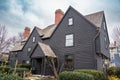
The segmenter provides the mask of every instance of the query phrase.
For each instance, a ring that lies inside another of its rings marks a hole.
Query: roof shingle
[[[97,27],[101,27],[103,16],[104,12],[103,11],[99,11],[101,12],[98,12],[91,14],[85,16],[85,18],[95,25]]]

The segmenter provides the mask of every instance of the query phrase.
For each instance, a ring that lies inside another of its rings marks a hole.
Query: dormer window
[[[33,41],[34,43],[36,38],[34,37],[33,37]]]
[[[73,18],[69,18],[68,21],[68,25],[73,25]]]

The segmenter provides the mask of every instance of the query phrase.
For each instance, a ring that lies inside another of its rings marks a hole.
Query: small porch
[[[35,48],[30,56],[31,60],[31,69],[33,74],[46,75],[48,75],[53,74],[52,70],[48,62],[47,57],[51,57],[56,58],[56,56],[50,47],[50,46],[43,43],[39,42],[37,46]]]

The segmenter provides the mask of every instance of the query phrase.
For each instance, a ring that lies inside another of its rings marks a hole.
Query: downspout
[[[98,31],[94,38],[93,39],[93,48],[94,56],[95,60],[94,58],[95,61],[94,61],[96,64],[95,63],[94,66],[96,70],[97,68],[97,67],[96,63],[97,65],[96,58],[96,48],[95,44],[96,46],[95,41],[98,36],[99,36],[100,32],[100,28],[98,26],[96,30],[97,31]]]

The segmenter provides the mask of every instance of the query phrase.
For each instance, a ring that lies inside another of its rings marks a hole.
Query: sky
[[[36,26],[40,28],[44,28],[49,25],[54,23],[54,18],[55,10],[57,9],[61,9],[65,13],[69,6],[71,6],[81,13],[83,15],[85,15],[99,11],[104,11],[105,13],[106,20],[107,22],[107,26],[109,34],[110,39],[112,42],[112,38],[111,36],[113,28],[117,26],[120,26],[120,0],[0,0],[0,24],[5,25],[7,28],[9,32],[8,33],[9,36],[14,36],[18,34],[16,33],[23,32],[25,27],[30,27],[32,31],[35,25]]]

